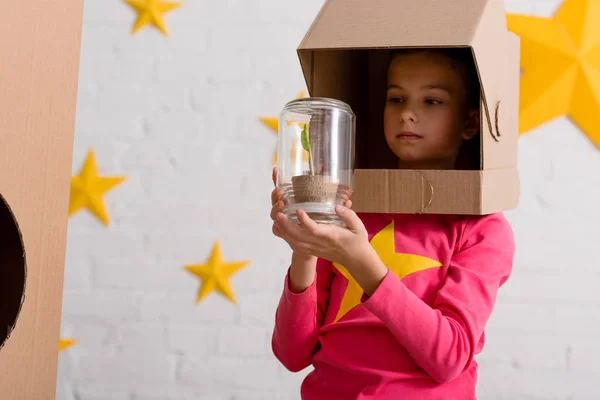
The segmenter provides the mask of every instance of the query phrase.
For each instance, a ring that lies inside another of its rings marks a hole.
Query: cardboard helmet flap
[[[348,103],[356,115],[356,160],[354,178],[353,208],[359,212],[396,213],[483,214],[503,211],[517,206],[519,195],[519,182],[517,170],[517,149],[520,69],[520,43],[518,37],[507,30],[503,0],[375,0],[367,2],[359,0],[326,0],[297,50],[306,85],[311,96],[335,98]],[[388,148],[383,131],[383,111],[385,107],[387,73],[392,51],[407,48],[450,48],[470,52],[480,86],[480,131],[471,155],[477,159],[472,166],[451,170],[399,170],[397,156]]]

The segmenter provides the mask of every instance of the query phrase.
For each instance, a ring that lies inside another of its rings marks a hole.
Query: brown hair
[[[481,92],[478,73],[474,61],[473,54],[471,48],[468,47],[464,48],[408,48],[394,49],[390,54],[389,66],[396,56],[420,53],[438,54],[446,57],[451,63],[452,67],[458,70],[463,81],[467,95],[467,108],[473,110],[480,110]],[[481,166],[480,161],[480,144],[481,132],[479,131],[469,140],[463,141],[456,163],[456,169],[479,170]]]

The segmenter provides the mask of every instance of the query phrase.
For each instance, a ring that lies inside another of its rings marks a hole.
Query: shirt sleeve
[[[275,356],[287,369],[293,372],[299,372],[311,364],[313,356],[317,349],[319,330],[323,323],[325,317],[330,294],[330,287],[333,273],[331,263],[323,259],[318,259],[315,281],[304,291],[300,293],[291,292],[289,284],[289,267],[285,277],[284,288],[275,315],[275,324],[272,339],[272,349]]]
[[[399,278],[389,271],[376,291],[369,297],[363,296],[363,304],[386,325],[419,366],[435,380],[441,383],[453,380],[468,367],[472,360],[494,306],[499,288],[507,281],[512,270],[514,251],[513,233],[508,222],[501,214],[495,214],[481,219],[473,220],[466,224],[461,247],[452,258],[445,283],[438,292],[434,305],[429,306],[407,288]]]

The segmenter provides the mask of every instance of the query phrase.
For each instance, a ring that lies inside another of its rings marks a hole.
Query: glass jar
[[[278,169],[277,184],[282,190],[284,206],[283,211],[290,220],[297,223],[296,209],[301,209],[307,213],[310,218],[319,223],[332,223],[344,226],[343,222],[335,212],[335,205],[343,205],[352,193],[354,162],[355,128],[355,115],[347,103],[334,99],[314,97],[292,100],[286,104],[279,117],[277,163]]]

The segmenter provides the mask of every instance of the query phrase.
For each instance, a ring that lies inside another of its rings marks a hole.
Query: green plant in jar
[[[301,143],[304,150],[308,152],[309,160],[309,167],[310,175],[315,175],[313,160],[312,150],[310,142],[307,128],[307,124],[304,124],[304,126],[301,135]]]

